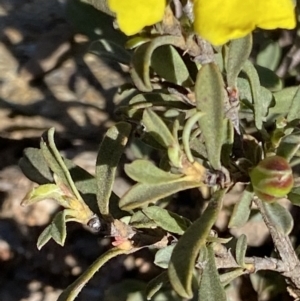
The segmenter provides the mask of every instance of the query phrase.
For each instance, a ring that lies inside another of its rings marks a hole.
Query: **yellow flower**
[[[294,9],[293,0],[198,0],[194,0],[194,14],[195,18],[194,27],[195,31],[203,38],[215,45],[221,45],[232,39],[242,38],[251,32],[257,27],[264,29],[271,29],[280,28],[291,29],[296,26],[296,19]],[[116,13],[118,22],[120,28],[125,34],[130,35],[136,34],[146,26],[152,25],[162,20],[164,15],[164,11],[166,4],[166,0],[108,0],[108,4],[111,10]]]
[[[163,19],[164,11],[166,4],[166,0],[108,0],[108,4],[111,11],[115,12],[117,16],[118,23],[121,30],[127,35],[132,35],[137,33],[143,29],[146,26],[152,25],[162,20]]]
[[[251,32],[257,27],[264,29],[271,29],[280,28],[291,29],[296,26],[296,21],[294,7],[292,0],[208,0],[194,0],[194,13],[195,17],[194,28],[199,35],[210,42],[215,45],[221,45],[232,39],[240,38],[245,36]]]

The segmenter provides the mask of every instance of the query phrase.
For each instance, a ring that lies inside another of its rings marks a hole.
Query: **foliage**
[[[144,248],[157,250],[154,263],[163,269],[162,273],[150,282],[146,289],[147,299],[160,295],[165,300],[183,298],[197,300],[226,300],[226,286],[237,277],[263,269],[275,271],[286,277],[288,290],[294,296],[300,297],[300,264],[289,237],[294,221],[288,210],[277,202],[278,197],[287,196],[293,204],[298,206],[300,191],[295,176],[294,187],[262,187],[261,180],[271,174],[272,179],[282,172],[272,165],[260,163],[270,156],[284,160],[291,178],[291,167],[298,165],[300,141],[298,119],[300,115],[299,86],[285,87],[284,83],[268,65],[256,65],[250,57],[253,45],[251,34],[245,36],[253,27],[239,38],[219,47],[214,47],[194,33],[187,9],[179,0],[166,5],[162,22],[147,28],[126,42],[127,50],[122,43],[124,36],[112,41],[109,33],[91,44],[91,52],[115,60],[129,67],[132,83],[121,88],[123,99],[116,112],[121,121],[107,130],[99,149],[94,176],[60,156],[54,142],[54,129],[50,129],[42,138],[40,149],[26,149],[20,163],[24,175],[40,185],[28,193],[22,204],[30,205],[48,198],[55,199],[63,208],[39,237],[37,246],[41,249],[52,237],[59,245],[64,245],[67,233],[66,222],[73,221],[87,225],[94,231],[113,237],[113,248],[101,256],[71,285],[59,297],[60,301],[73,301],[86,283],[103,264],[115,256],[132,253]],[[228,238],[219,237],[212,229],[223,206],[223,200],[237,184],[244,188],[241,197],[231,210],[228,228],[241,228],[250,217],[254,207],[259,211],[269,229],[275,246],[280,258],[247,258],[247,237],[243,235],[236,239],[232,254]],[[120,199],[112,190],[116,172],[122,154],[136,139],[148,152],[156,154],[154,163],[149,157],[139,158],[125,165],[125,174],[136,183]],[[192,221],[164,207],[176,193],[192,188],[200,190],[207,206],[196,220]],[[276,53],[278,62],[281,54],[271,41],[268,46],[257,55],[257,62],[270,62]],[[89,1],[100,11],[99,16],[108,11],[105,1]],[[256,192],[260,190],[275,197],[270,203],[265,203]],[[103,27],[107,28],[108,21],[106,17]],[[265,170],[256,172],[262,164]],[[112,7],[117,6],[117,2],[111,1]],[[84,8],[79,14],[84,15]]]

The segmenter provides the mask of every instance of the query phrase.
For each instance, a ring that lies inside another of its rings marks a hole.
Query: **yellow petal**
[[[221,45],[232,39],[240,38],[245,36],[258,27],[265,29],[269,29],[282,28],[291,29],[296,26],[296,19],[292,0],[218,0],[194,0],[194,12],[195,18],[194,27],[196,32],[202,37],[215,45]]]
[[[163,19],[164,11],[166,4],[166,0],[108,0],[109,7],[112,11],[116,13],[118,23],[120,28],[125,34],[130,35],[136,34],[140,31],[146,26],[152,25],[162,20]]]

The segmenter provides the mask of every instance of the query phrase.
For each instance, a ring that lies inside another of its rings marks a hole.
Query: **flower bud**
[[[263,160],[259,162],[257,166],[251,170],[250,175],[251,181],[255,194],[262,200],[268,202],[273,202],[282,197],[286,196],[291,190],[293,186],[294,182],[291,168],[289,164],[285,158],[275,155],[273,156],[267,157]]]

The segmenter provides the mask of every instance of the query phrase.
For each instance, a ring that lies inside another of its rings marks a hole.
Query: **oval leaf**
[[[174,233],[181,235],[182,235],[191,223],[189,220],[167,210],[157,206],[152,206],[145,209],[143,209],[143,213],[149,218],[153,220],[157,225],[158,226],[165,230],[169,232]]]
[[[153,54],[151,58],[151,66],[158,75],[168,81],[172,83],[180,85],[186,87],[192,86],[193,82],[190,77],[189,72],[182,58],[174,47],[170,45],[166,45],[156,49]]]
[[[291,231],[293,227],[294,223],[293,219],[289,211],[278,203],[272,203],[270,204],[265,202],[261,202],[265,210],[265,214],[269,217],[268,218],[276,228],[277,230],[286,235],[290,234]]]
[[[170,245],[166,247],[157,251],[157,252],[155,255],[155,257],[154,264],[164,269],[167,269],[169,264],[172,253],[175,246],[176,245]]]

